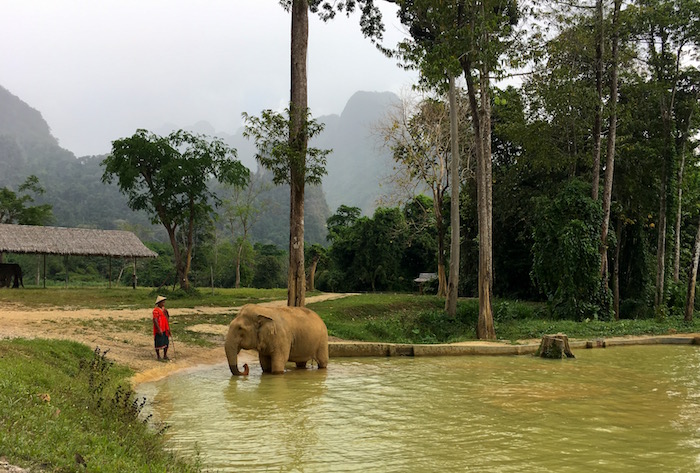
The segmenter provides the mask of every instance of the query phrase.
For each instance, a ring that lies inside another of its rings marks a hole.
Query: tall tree
[[[656,286],[654,303],[657,314],[661,315],[664,311],[665,297],[666,261],[666,246],[668,219],[668,206],[675,184],[671,178],[678,154],[674,137],[676,132],[675,113],[679,81],[682,76],[683,58],[686,52],[700,46],[700,31],[697,26],[700,22],[700,4],[695,0],[638,0],[632,12],[638,38],[645,42],[645,48],[641,51],[647,67],[650,83],[654,85],[652,100],[658,104],[658,115],[661,122],[660,139],[662,144],[659,151],[660,183],[659,208],[658,221]]]
[[[233,185],[226,186],[230,195],[222,200],[222,211],[226,227],[229,231],[236,249],[235,264],[235,287],[239,289],[241,282],[241,263],[244,249],[248,240],[249,232],[267,206],[268,202],[258,200],[261,194],[269,190],[270,184],[263,180],[261,174],[258,173],[252,176],[248,184],[244,187]]]
[[[450,224],[451,232],[449,280],[445,308],[450,317],[455,318],[457,313],[458,288],[460,253],[460,228],[459,195],[460,181],[459,177],[460,159],[458,132],[457,97],[454,74],[449,74],[449,88],[448,92],[449,98],[450,120],[450,153],[452,158],[450,168],[451,204]]]
[[[608,105],[609,109],[609,119],[603,197],[602,195],[603,217],[601,229],[601,243],[600,247],[601,263],[601,275],[604,289],[607,293],[609,275],[608,262],[608,235],[610,224],[615,157],[615,151],[617,131],[618,83],[619,40],[620,42],[619,19],[622,0],[615,0],[612,17],[612,31],[609,87],[610,93]]]
[[[383,28],[381,21],[381,14],[374,4],[373,0],[351,0],[339,3],[323,0],[280,0],[280,4],[291,13],[291,61],[289,123],[289,145],[294,159],[290,161],[290,230],[288,286],[288,306],[305,306],[304,231],[304,201],[305,183],[311,182],[304,172],[309,135],[307,121],[308,113],[307,55],[308,47],[308,21],[309,9],[320,14],[322,19],[327,20],[334,17],[336,11],[352,13],[359,4],[362,11],[361,25],[364,35],[380,39]]]
[[[307,85],[308,16],[309,5],[307,0],[293,0],[291,14],[291,85],[289,142],[291,151],[297,158],[290,167],[290,232],[289,255],[288,290],[288,306],[305,306],[304,234],[304,194],[306,179],[304,168],[308,138],[306,123],[308,108]]]
[[[404,98],[396,109],[379,128],[385,143],[391,150],[396,163],[395,172],[391,179],[395,187],[406,188],[407,197],[412,198],[416,191],[420,192],[427,187],[432,195],[433,213],[437,230],[438,248],[437,260],[438,268],[438,296],[447,296],[446,257],[446,239],[448,224],[443,211],[448,191],[454,188],[454,181],[459,189],[459,159],[451,160],[451,155],[459,156],[459,150],[451,149],[451,135],[457,136],[458,130],[451,131],[451,118],[452,108],[440,100],[427,97],[414,104],[409,98]],[[457,122],[457,106],[455,106],[455,118]],[[456,166],[456,170],[450,168],[452,162]],[[457,258],[456,264],[451,266],[459,267]],[[455,238],[459,238],[458,230]]]
[[[412,39],[400,45],[400,49],[406,58],[419,65],[421,70],[429,80],[439,74],[446,78],[458,68],[463,72],[466,82],[474,140],[474,149],[476,158],[477,202],[479,250],[479,274],[478,278],[479,312],[476,336],[483,339],[494,339],[496,335],[493,320],[492,294],[493,282],[493,250],[491,123],[491,76],[497,72],[512,43],[513,29],[518,20],[517,2],[510,0],[490,0],[478,1],[454,0],[445,2],[432,0],[406,0],[397,2],[400,6],[399,17],[409,29]]]
[[[593,161],[592,196],[594,200],[598,200],[600,174],[603,110],[604,105],[603,90],[603,58],[604,36],[604,15],[603,0],[595,0],[595,70],[596,92],[597,99],[594,117],[593,133],[594,151]]]
[[[145,210],[150,216],[153,224],[162,224],[165,228],[174,253],[174,262],[180,287],[186,291],[190,288],[188,274],[190,270],[196,230],[213,212],[212,203],[218,203],[218,198],[209,190],[208,181],[212,176],[220,182],[243,186],[247,182],[249,171],[236,159],[236,151],[218,140],[180,130],[163,138],[140,128],[133,136],[112,141],[112,153],[101,162],[105,169],[101,180],[105,183],[112,183],[116,178],[120,191],[128,197],[128,205],[133,210]]]

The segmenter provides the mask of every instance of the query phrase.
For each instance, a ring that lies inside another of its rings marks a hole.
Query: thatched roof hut
[[[0,253],[27,253],[53,255],[107,256],[112,257],[135,258],[151,258],[159,255],[146,247],[134,233],[125,231],[39,226],[32,226],[8,224],[0,224]]]

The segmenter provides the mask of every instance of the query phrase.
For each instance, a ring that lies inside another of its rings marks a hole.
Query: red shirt
[[[153,335],[155,336],[158,332],[156,325],[160,328],[162,332],[169,331],[169,325],[168,320],[165,314],[164,310],[157,306],[153,309]]]

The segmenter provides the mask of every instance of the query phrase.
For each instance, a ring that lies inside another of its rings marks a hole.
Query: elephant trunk
[[[226,344],[225,349],[227,358],[231,372],[234,376],[247,375],[249,374],[249,368],[248,364],[244,364],[242,373],[238,368],[237,361],[238,352],[239,353],[241,348],[235,347],[230,347]]]

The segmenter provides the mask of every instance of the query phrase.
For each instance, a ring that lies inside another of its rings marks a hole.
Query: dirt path
[[[33,309],[17,304],[0,303],[0,338],[28,338],[67,339],[109,351],[107,358],[128,366],[135,371],[134,383],[156,380],[178,371],[203,364],[213,364],[225,361],[223,346],[227,326],[218,325],[197,325],[189,329],[211,334],[216,347],[208,348],[178,342],[176,333],[171,347],[172,361],[168,363],[156,362],[150,325],[151,308],[135,310],[112,310],[59,307]],[[168,309],[172,319],[177,320],[178,315],[193,314],[230,314],[232,319],[240,307],[196,307],[187,309]],[[144,330],[133,330],[114,328],[114,324],[104,324],[98,329],[84,322],[96,319],[139,322]],[[346,297],[351,294],[324,294],[307,298],[309,303]],[[241,364],[257,362],[257,354],[244,351],[239,358]],[[263,305],[286,305],[286,300],[268,302]]]

